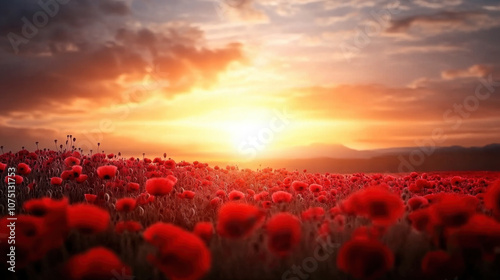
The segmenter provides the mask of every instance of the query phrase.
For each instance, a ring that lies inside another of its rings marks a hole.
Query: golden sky
[[[454,145],[479,146],[500,141],[500,97],[498,90],[500,57],[499,53],[500,9],[498,1],[430,0],[403,1],[271,0],[182,0],[72,1],[64,5],[51,0],[52,6],[42,7],[35,1],[2,1],[0,11],[8,11],[0,22],[0,111],[0,143],[7,150],[17,150],[24,146],[33,150],[35,140],[43,147],[54,148],[54,138],[63,144],[68,133],[77,138],[76,144],[86,151],[97,150],[97,141],[106,152],[155,157],[165,153],[178,160],[244,160],[255,157],[281,157],[300,152],[304,147],[319,145],[343,145],[357,150],[415,146],[430,139],[437,128],[447,136],[438,146]],[[47,12],[47,22],[37,23],[34,14]]]

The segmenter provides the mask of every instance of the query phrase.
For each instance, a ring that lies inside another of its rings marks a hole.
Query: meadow
[[[200,162],[175,161],[166,156],[153,158],[124,158],[119,155],[99,153],[84,155],[77,151],[23,150],[16,153],[6,153],[0,156],[1,193],[0,247],[2,263],[2,279],[161,279],[184,280],[211,279],[500,279],[500,172],[443,172],[392,174],[361,174],[311,173],[306,170],[293,170],[266,168],[257,170],[241,169],[236,166],[213,166]],[[8,272],[10,258],[14,247],[15,273]],[[15,234],[13,239],[9,224],[15,220]]]

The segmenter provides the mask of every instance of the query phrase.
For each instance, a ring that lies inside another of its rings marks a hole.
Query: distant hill
[[[303,154],[294,158],[257,159],[250,162],[238,164],[241,168],[250,168],[254,169],[267,167],[280,168],[286,168],[290,170],[299,170],[306,169],[311,172],[324,172],[347,173],[363,172],[367,173],[378,172],[394,173],[416,171],[424,172],[435,171],[500,171],[500,144],[493,144],[482,147],[463,147],[457,146],[436,148],[432,153],[426,154],[417,147],[402,148],[362,151],[353,150],[346,147],[342,148],[338,146],[333,147],[323,146],[323,152],[321,152],[321,145],[315,145],[308,150],[316,157],[305,157],[309,155],[306,148]],[[317,156],[322,154],[325,156]]]

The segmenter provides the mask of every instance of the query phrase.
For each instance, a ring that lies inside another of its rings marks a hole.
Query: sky
[[[42,148],[55,148],[54,139],[63,145],[69,134],[76,138],[75,145],[87,152],[100,150],[134,156],[158,156],[164,153],[178,160],[249,160],[257,157],[282,156],[281,150],[289,154],[309,146],[340,145],[359,150],[430,145],[443,146],[478,146],[500,142],[500,2],[488,0],[400,0],[128,0],[18,0],[0,2],[0,141],[5,150],[35,149],[35,141]]]

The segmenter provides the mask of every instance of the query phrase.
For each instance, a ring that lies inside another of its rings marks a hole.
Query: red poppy
[[[151,195],[148,193],[141,193],[136,199],[137,204],[139,205],[143,205],[148,204],[154,201],[155,201],[155,196]]]
[[[470,218],[466,224],[458,228],[450,230],[450,234],[449,242],[462,248],[480,249],[484,253],[491,255],[494,255],[494,249],[500,245],[500,223],[494,219],[485,215],[477,214]]]
[[[3,163],[0,163],[0,173],[3,173],[4,170],[7,169],[7,165]]]
[[[172,177],[174,176],[169,176],[166,178],[151,178],[146,181],[146,191],[151,194],[157,196],[161,196],[169,194],[172,190],[174,186],[176,183],[177,179],[173,180],[168,177]]]
[[[223,190],[217,190],[215,194],[217,196],[222,198],[226,197],[226,192]]]
[[[221,203],[221,199],[218,197],[213,198],[210,202],[210,204],[212,207],[216,207]]]
[[[437,251],[431,251],[426,254],[422,260],[421,264],[421,268],[426,277],[429,277],[433,279],[453,279],[457,277],[462,272],[463,268],[463,261],[460,257],[454,256],[449,255],[446,251],[439,250]]]
[[[76,179],[76,182],[81,183],[85,182],[88,178],[88,175],[84,174],[79,175]]]
[[[108,212],[96,206],[88,204],[75,204],[68,207],[68,225],[70,228],[79,230],[81,232],[91,234],[102,232],[106,230],[109,223],[110,217]]]
[[[136,191],[140,189],[140,185],[138,183],[130,182],[127,185],[127,190],[130,191]]]
[[[241,200],[245,198],[245,194],[242,192],[235,190],[234,190],[230,192],[228,196],[230,200]]]
[[[63,179],[59,177],[52,177],[50,181],[51,185],[61,185],[63,181]]]
[[[500,216],[500,180],[497,180],[489,186],[485,194],[484,199],[485,206],[489,209],[493,210],[495,214]]]
[[[419,231],[426,231],[431,234],[434,223],[432,213],[430,208],[424,208],[414,211],[408,215],[408,218],[411,222],[412,227]]]
[[[168,169],[174,169],[176,166],[176,162],[174,160],[170,159],[168,161],[167,159],[164,163],[164,166]]]
[[[394,262],[394,256],[390,249],[379,241],[375,239],[362,238],[358,237],[346,242],[340,249],[337,258],[337,267],[341,270],[349,274],[355,278],[360,279],[368,280],[381,278],[385,273],[392,269]]]
[[[262,224],[264,219],[264,212],[256,207],[251,205],[231,202],[222,206],[218,214],[217,233],[222,236],[229,238],[245,238],[252,234],[254,230]]]
[[[91,194],[84,194],[84,197],[87,202],[93,204],[91,203],[95,203],[97,198],[97,195]]]
[[[300,181],[293,181],[291,185],[293,189],[297,192],[302,192],[306,190],[308,186],[308,184]]]
[[[262,208],[265,209],[270,209],[272,204],[271,201],[262,201],[261,204]]]
[[[253,197],[255,195],[255,191],[251,189],[247,189],[247,192],[250,197]]]
[[[476,211],[478,205],[478,201],[471,197],[464,196],[452,194],[446,194],[443,199],[436,203],[431,206],[436,219],[436,222],[444,226],[449,227],[457,227],[465,224],[468,220]]]
[[[171,229],[169,233],[171,239],[169,243],[158,247],[159,250],[157,256],[149,255],[148,257],[149,261],[157,267],[168,279],[177,280],[196,280],[200,279],[207,274],[211,266],[211,256],[210,252],[203,241],[198,236],[172,225],[170,226],[176,229]]]
[[[74,256],[69,259],[65,266],[66,274],[69,279],[74,280],[83,280],[87,279],[100,280],[116,279],[116,275],[129,279],[133,278],[131,269],[123,263],[115,253],[108,249],[103,247],[96,247]]]
[[[23,183],[24,180],[22,176],[18,175],[14,175],[16,176],[6,176],[4,182],[5,180],[5,184],[8,184],[14,182],[15,185],[19,185]]]
[[[306,210],[301,213],[301,218],[306,221],[321,221],[323,218],[325,214],[325,210],[321,207],[310,207],[310,208]]]
[[[66,170],[62,172],[60,176],[63,180],[71,180],[75,179],[74,172],[71,170]]]
[[[266,224],[266,228],[268,237],[267,245],[270,251],[278,256],[283,257],[289,255],[294,248],[298,245],[301,239],[301,224],[298,218],[292,214],[286,213],[279,213],[270,218]]]
[[[313,193],[317,193],[321,192],[323,187],[321,185],[317,184],[312,184],[309,186],[309,190]]]
[[[109,165],[105,166],[101,166],[97,168],[97,173],[99,178],[102,179],[111,179],[115,177],[116,176],[117,168],[116,166],[112,165]]]
[[[115,232],[119,234],[123,233],[124,231],[135,232],[140,232],[138,231],[142,230],[142,226],[139,222],[133,221],[121,221],[115,224]]]
[[[28,164],[23,163],[19,163],[17,167],[17,172],[22,175],[27,175],[31,173],[31,169]]]
[[[67,197],[61,200],[54,200],[47,197],[37,199],[33,199],[26,201],[23,205],[23,209],[27,211],[31,215],[39,217],[43,217],[50,213],[54,211],[66,211],[66,207],[68,203]]]
[[[389,226],[398,220],[404,213],[404,204],[400,197],[388,190],[386,186],[375,186],[373,187],[369,187],[355,193],[348,198],[346,202],[351,211],[358,215],[364,216],[371,219],[374,224]]]
[[[211,240],[214,232],[214,228],[212,223],[210,222],[198,222],[195,226],[192,232],[203,240],[208,244]]]
[[[81,174],[83,170],[83,167],[79,165],[73,165],[71,168],[72,173],[73,171],[73,176],[76,178],[78,178]]]
[[[69,157],[67,157],[64,161],[64,162],[67,167],[71,167],[75,165],[79,165],[80,164],[80,160],[78,158],[71,156]]]
[[[117,211],[122,212],[129,212],[133,211],[136,207],[136,199],[132,198],[124,198],[117,200],[115,207]]]
[[[14,245],[11,240],[15,240],[15,262],[16,268],[22,268],[34,261],[41,259],[48,251],[49,247],[40,245],[45,245],[44,240],[47,236],[47,229],[42,218],[26,215],[18,215],[9,218],[16,218],[15,224],[15,228],[8,227],[13,221],[7,219],[7,217],[0,219],[0,252],[2,253],[1,260],[5,262],[5,256],[10,253],[11,246]],[[12,233],[10,233],[11,229],[15,231],[15,239],[9,239]]]
[[[278,191],[272,194],[272,201],[275,203],[281,203],[285,202],[287,203],[291,201],[292,199],[292,194],[282,191]]]
[[[418,209],[428,205],[429,203],[427,199],[423,197],[419,196],[417,196],[410,198],[408,201],[408,205],[412,211],[414,211]]]
[[[187,190],[188,191],[184,191],[180,194],[179,195],[180,198],[189,199],[193,199],[195,196],[195,192]]]
[[[143,233],[143,238],[149,243],[157,247],[161,247],[166,246],[173,243],[178,235],[182,234],[183,230],[177,226],[167,223],[157,222],[146,229]]]
[[[326,196],[325,195],[321,195],[317,197],[317,201],[321,203],[326,203],[328,200]]]

